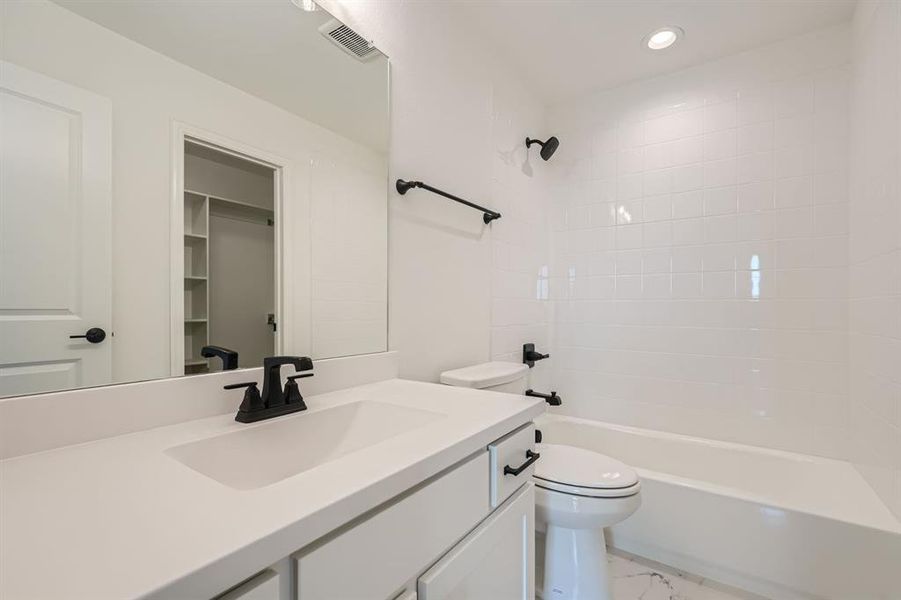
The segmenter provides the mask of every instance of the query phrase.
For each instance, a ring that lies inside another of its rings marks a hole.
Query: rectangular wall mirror
[[[387,189],[389,62],[378,49],[322,9],[301,0],[234,0],[226,2],[127,0],[34,0],[0,4],[0,313],[0,397],[259,366],[264,356],[287,354],[325,358],[386,351],[387,347]]]

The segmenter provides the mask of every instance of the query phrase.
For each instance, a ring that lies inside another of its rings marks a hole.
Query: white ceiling
[[[287,0],[170,1],[127,0],[55,0],[62,6],[147,47],[354,140],[384,152],[388,146],[388,60],[380,55],[365,63],[351,57],[323,37],[316,29],[332,17],[324,11],[304,12]]]
[[[849,20],[856,0],[485,0],[468,0],[459,4],[467,19],[495,44],[516,67],[531,88],[550,104],[561,102],[590,91],[613,87],[629,81],[665,73]],[[674,25],[684,28],[685,37],[672,47],[659,51],[648,50],[642,43],[643,38],[656,29]]]

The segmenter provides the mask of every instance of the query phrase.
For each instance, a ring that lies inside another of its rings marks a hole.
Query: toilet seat
[[[544,571],[540,597],[576,600],[613,600],[611,577],[607,571],[606,541],[604,529],[622,522],[639,509],[641,502],[640,484],[636,472],[622,463],[596,452],[565,445],[541,444],[537,446],[540,454],[532,480],[536,486],[535,503],[535,520],[545,531]]]
[[[621,498],[639,494],[640,484],[636,471],[621,462],[597,452],[571,446],[554,444],[541,444],[537,446],[542,459],[537,462],[533,476],[535,484],[540,488],[561,493],[590,498]]]

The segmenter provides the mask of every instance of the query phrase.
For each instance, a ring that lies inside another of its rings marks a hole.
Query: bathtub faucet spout
[[[553,391],[549,394],[538,393],[531,389],[525,391],[526,396],[542,398],[551,406],[560,406],[562,403],[562,399]]]

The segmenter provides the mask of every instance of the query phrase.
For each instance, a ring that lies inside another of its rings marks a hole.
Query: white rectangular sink
[[[434,422],[446,416],[440,413],[375,401],[358,401],[309,413],[303,413],[287,418],[251,426],[246,429],[169,448],[166,453],[185,465],[227,486],[241,490],[255,489],[272,484],[341,457]]]

